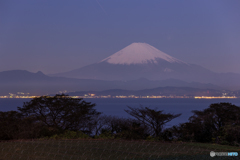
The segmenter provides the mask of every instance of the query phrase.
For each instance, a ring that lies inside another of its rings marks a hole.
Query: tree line
[[[104,115],[93,108],[97,105],[90,102],[87,102],[80,98],[72,98],[64,94],[58,94],[54,96],[42,96],[38,98],[35,98],[28,102],[24,102],[23,107],[18,107],[17,111],[0,112],[0,140],[32,139],[43,138],[105,138],[116,139],[169,141],[204,142],[208,143],[210,142],[222,144],[235,145],[239,146],[240,142],[240,107],[237,106],[230,103],[218,103],[212,104],[207,108],[202,111],[193,110],[194,115],[189,118],[188,122],[184,123],[181,123],[170,128],[164,128],[165,124],[178,117],[182,114],[176,114],[164,113],[163,110],[152,109],[145,107],[133,108],[129,106],[125,111],[132,117],[130,118],[122,118]]]

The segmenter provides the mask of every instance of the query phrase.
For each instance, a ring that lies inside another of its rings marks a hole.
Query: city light
[[[203,99],[229,99],[240,98],[240,97],[232,96],[226,96],[226,94],[223,94],[223,96],[189,96],[183,95],[185,96],[173,95],[143,95],[145,96],[139,95],[97,95],[93,93],[89,93],[81,96],[76,96],[78,95],[73,96],[69,96],[67,97],[76,98],[151,98],[149,99],[158,98],[186,98]],[[26,93],[18,92],[18,94],[9,93],[9,95],[0,96],[0,98],[30,98],[28,99],[37,98],[41,96],[37,96],[29,95],[29,93]]]

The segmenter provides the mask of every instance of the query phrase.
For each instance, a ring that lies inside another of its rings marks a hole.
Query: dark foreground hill
[[[67,160],[84,159],[99,159],[114,160],[112,159],[120,160],[124,159],[133,160],[171,160],[175,159],[182,160],[195,160],[228,159],[235,159],[238,157],[210,157],[210,151],[221,152],[237,152],[240,148],[231,146],[215,144],[193,143],[182,143],[178,142],[174,143],[166,142],[137,141],[116,140],[90,139],[75,139],[70,140],[64,139],[66,140],[36,140],[32,141],[28,140],[20,141],[0,142],[0,147],[5,149],[0,149],[0,157],[4,157],[4,160],[23,159],[63,159]]]

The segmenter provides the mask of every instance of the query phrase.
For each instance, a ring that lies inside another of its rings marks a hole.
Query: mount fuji
[[[132,44],[128,46],[114,54],[101,61],[102,62],[106,62],[112,64],[120,64],[124,65],[139,64],[156,63],[155,64],[159,63],[159,60],[168,61],[166,62],[173,63],[185,63],[181,61],[164,53],[152,46],[148,44],[144,43],[132,43]]]
[[[55,74],[50,76],[66,77],[71,78],[89,79],[110,80],[120,80],[124,81],[135,80],[141,78],[146,78],[150,80],[156,80],[177,79],[182,80],[188,82],[192,82],[211,83],[221,85],[228,85],[228,84],[240,86],[239,82],[240,78],[240,74],[226,73],[216,73],[209,70],[203,67],[197,65],[184,62],[169,55],[148,44],[144,43],[133,43],[112,55],[96,63],[87,66],[67,72]],[[229,79],[225,76],[232,77]]]

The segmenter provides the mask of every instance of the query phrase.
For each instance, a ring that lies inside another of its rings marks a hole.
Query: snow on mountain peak
[[[157,63],[157,60],[160,59],[167,61],[171,63],[185,63],[175,58],[170,56],[150,45],[146,43],[133,43],[119,51],[103,60],[100,62],[107,62],[113,64],[136,64],[153,63]]]

